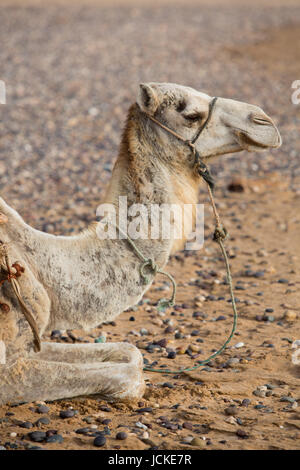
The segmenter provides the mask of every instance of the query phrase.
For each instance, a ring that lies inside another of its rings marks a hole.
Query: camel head
[[[281,144],[281,138],[279,132],[271,118],[258,106],[226,98],[218,98],[214,106],[209,122],[195,143],[195,147],[204,160],[214,156],[246,150],[251,151],[260,151],[269,148],[278,148]],[[141,110],[145,112],[187,140],[192,140],[200,126],[207,120],[210,104],[213,98],[206,94],[187,87],[169,83],[148,83],[141,84],[137,102]],[[156,142],[166,147],[178,146],[178,140],[153,123],[152,128],[155,134]]]

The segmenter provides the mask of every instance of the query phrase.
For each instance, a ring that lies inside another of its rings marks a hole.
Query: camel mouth
[[[263,150],[270,148],[277,148],[281,146],[282,142],[281,136],[276,128],[273,128],[271,132],[265,135],[260,138],[260,136],[252,136],[249,132],[236,128],[234,130],[234,135],[237,142],[241,147],[242,149],[250,151],[254,150],[258,151]]]

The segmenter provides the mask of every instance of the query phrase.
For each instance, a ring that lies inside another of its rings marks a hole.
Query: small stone
[[[138,428],[145,429],[143,430],[148,430],[148,427],[139,421],[135,423],[135,426]]]
[[[241,348],[244,347],[244,343],[243,342],[239,342],[233,347],[237,348]]]
[[[42,414],[47,413],[51,410],[45,405],[38,405],[37,409],[36,407],[36,412]]]
[[[71,418],[75,415],[75,411],[70,409],[66,409],[68,410],[64,410],[60,411],[60,415],[59,416],[63,419]]]
[[[41,431],[35,431],[28,434],[28,435],[30,439],[31,440],[35,442],[41,442],[45,440],[46,438],[46,433]]]
[[[253,395],[257,396],[258,397],[265,398],[266,396],[266,391],[262,390],[259,390],[257,389],[253,391]]]
[[[241,438],[246,439],[250,436],[244,431],[245,430],[239,429],[236,431],[236,435]]]
[[[185,437],[181,440],[185,443],[190,444],[192,442],[194,438],[191,436],[187,436]]]
[[[288,321],[293,321],[297,319],[297,314],[296,312],[291,310],[287,310],[284,314],[284,319]]]
[[[229,417],[225,419],[225,423],[226,422],[230,424],[237,424],[237,419],[233,416],[229,416]]]
[[[162,384],[162,386],[168,388],[173,389],[174,387],[174,385],[173,384],[169,382],[166,382]]]
[[[175,359],[176,357],[176,352],[174,351],[170,351],[168,354],[167,358],[170,359]]]
[[[230,416],[234,416],[238,414],[238,410],[236,406],[234,405],[230,405],[229,407],[224,410],[226,415]]]
[[[226,363],[227,366],[233,368],[240,362],[239,358],[230,358]]]
[[[29,429],[33,427],[33,424],[30,422],[23,422],[19,424],[18,425],[18,426],[24,428]]]
[[[243,398],[242,405],[242,406],[247,407],[248,407],[251,402],[251,400],[246,398],[244,400]]]
[[[15,438],[13,437],[17,437],[17,433],[16,432],[12,432],[11,434],[10,432],[10,437]]]
[[[101,447],[105,445],[106,443],[106,439],[104,435],[103,434],[99,434],[94,440],[93,445],[97,447]]]
[[[193,430],[193,424],[189,422],[184,422],[182,426],[184,426],[182,427],[189,430]]]
[[[295,398],[293,398],[288,396],[284,396],[280,398],[280,402],[284,402],[293,403],[296,401]]]
[[[43,418],[38,419],[35,423],[36,426],[43,425],[48,425],[50,423],[50,419],[46,417],[41,417]]]
[[[144,408],[140,408],[136,410],[139,413],[151,413],[153,412],[153,408],[151,407],[142,407]]]
[[[194,437],[190,443],[192,446],[196,446],[203,449],[206,447],[206,443],[203,439],[196,437]]]
[[[95,339],[94,342],[97,343],[105,343],[106,341],[106,336],[107,335],[103,334],[102,335]]]
[[[62,443],[64,439],[63,438],[62,436],[58,434],[53,434],[55,435],[48,436],[46,439],[46,443]]]
[[[165,338],[162,339],[157,341],[156,340],[155,344],[158,345],[163,348],[167,348],[166,347],[168,343],[168,340]]]
[[[124,440],[127,439],[128,436],[126,432],[118,432],[116,436],[116,439],[120,440]]]

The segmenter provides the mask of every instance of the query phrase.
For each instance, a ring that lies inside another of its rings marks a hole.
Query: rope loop
[[[147,258],[140,266],[140,272],[142,279],[143,277],[144,284],[149,284],[150,282],[150,278],[145,274],[144,269],[147,267],[149,267],[151,271],[152,271],[155,276],[159,269],[159,267],[158,266],[152,258]]]

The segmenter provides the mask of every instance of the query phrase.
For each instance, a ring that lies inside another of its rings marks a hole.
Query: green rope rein
[[[156,369],[146,366],[142,369],[145,371],[169,374],[181,374],[195,370],[211,361],[213,359],[222,353],[231,340],[236,330],[238,314],[237,312],[235,300],[232,280],[229,262],[226,250],[223,242],[227,235],[226,229],[221,226],[218,218],[213,238],[219,245],[225,262],[227,275],[233,311],[233,326],[230,334],[228,338],[219,350],[218,350],[206,359],[197,363],[194,367],[177,370],[161,369]],[[159,308],[166,308],[171,307],[175,304],[176,288],[176,282],[170,274],[160,269],[159,267],[152,258],[146,258],[141,252],[131,238],[117,226],[117,228],[121,234],[125,237],[139,258],[141,259],[142,263],[140,267],[140,273],[146,285],[150,282],[149,277],[145,274],[144,270],[147,266],[152,270],[153,274],[159,273],[165,275],[172,281],[173,291],[171,298],[169,300],[161,299],[158,305]]]

